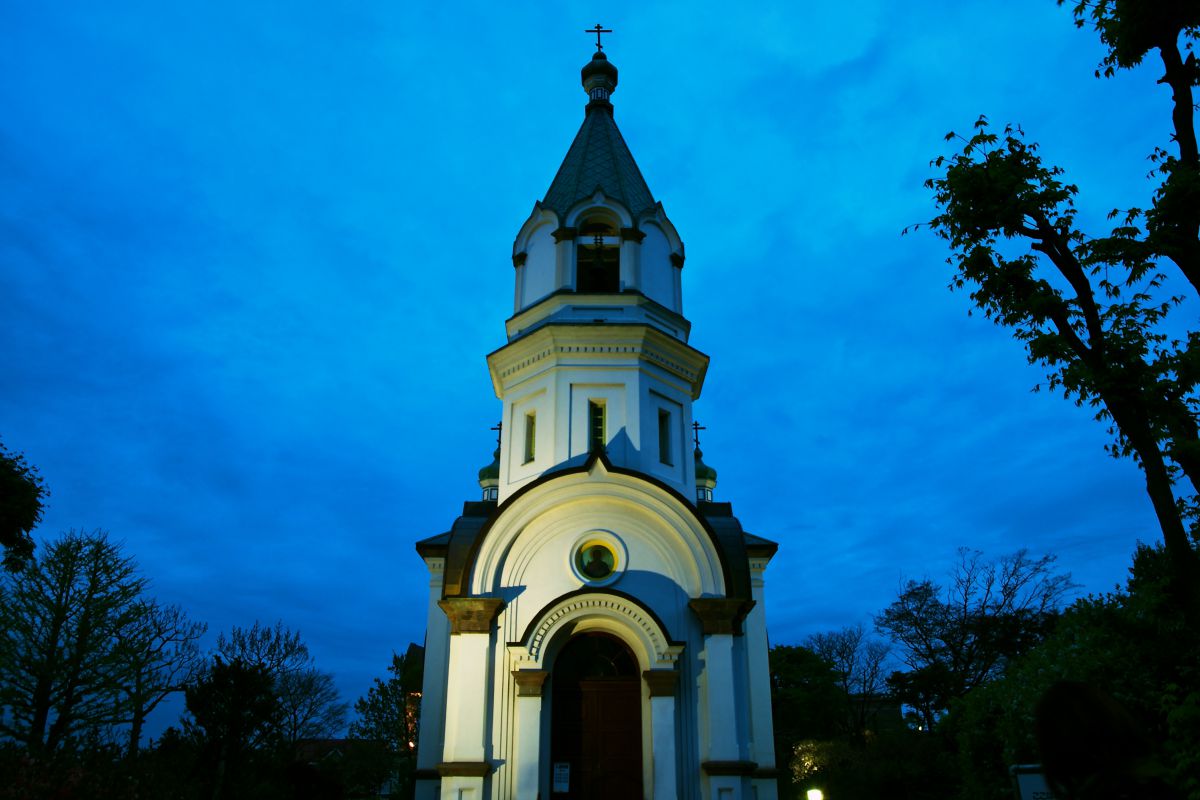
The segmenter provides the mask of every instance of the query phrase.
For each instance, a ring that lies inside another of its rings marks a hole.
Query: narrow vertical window
[[[576,290],[580,292],[618,292],[620,285],[620,238],[615,227],[604,222],[595,221],[583,224],[580,229],[577,247],[577,261]]]
[[[659,409],[658,414],[658,440],[659,458],[661,463],[668,465],[672,465],[671,454],[671,439],[670,432],[671,416],[670,412],[664,409]]]
[[[536,412],[528,412],[525,416],[524,441],[524,459],[523,463],[528,463],[534,461],[536,450]]]
[[[605,406],[602,402],[588,401],[588,428],[589,452],[603,450],[606,444],[605,417]]]

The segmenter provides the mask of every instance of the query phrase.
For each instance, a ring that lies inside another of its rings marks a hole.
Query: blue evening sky
[[[1122,582],[1135,541],[1159,536],[1135,466],[1104,455],[1105,427],[1057,395],[1030,391],[1042,378],[1008,333],[969,311],[966,293],[949,293],[945,245],[924,231],[901,238],[900,230],[935,213],[924,181],[949,129],[967,131],[978,115],[1020,123],[1081,189],[1081,221],[1101,232],[1109,208],[1148,205],[1147,153],[1167,141],[1169,97],[1155,65],[1105,81],[1092,77],[1101,46],[1050,0],[1004,2],[684,3],[113,2],[0,4],[0,408],[0,437],[39,467],[52,493],[39,537],[73,527],[107,529],[140,564],[160,600],[181,604],[215,633],[260,620],[296,628],[351,702],[425,627],[427,577],[413,542],[446,530],[465,500],[477,498],[476,470],[490,459],[498,408],[483,356],[501,344],[513,297],[511,242],[534,202],[543,196],[584,114],[578,71],[593,51],[584,27],[614,27],[605,49],[620,71],[615,117],[651,188],[687,244],[684,290],[693,344],[713,358],[696,416],[708,427],[702,446],[745,528],[782,544],[768,572],[768,623],[773,644],[872,619],[906,578],[942,575],[960,545],[999,555],[1023,547],[1055,554],[1087,592]]]

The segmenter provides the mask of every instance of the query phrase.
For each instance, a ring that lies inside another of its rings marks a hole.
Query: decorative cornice
[[[514,377],[562,357],[577,358],[633,357],[657,366],[687,383],[694,397],[699,394],[709,361],[708,356],[679,340],[644,322],[619,323],[602,326],[572,322],[552,322],[519,338],[487,356],[496,394],[501,394]]]
[[[578,232],[577,228],[562,226],[551,233],[556,243],[566,240],[572,240],[576,238]]]
[[[721,598],[693,598],[687,604],[700,620],[704,635],[742,635],[742,622],[755,604],[752,600]]]
[[[549,674],[548,670],[526,669],[511,670],[517,686],[517,697],[541,697],[545,680]]]
[[[674,697],[679,674],[676,670],[659,669],[643,671],[642,675],[649,691],[649,697]]]
[[[717,761],[703,761],[700,765],[706,774],[712,776],[746,776],[755,775],[757,764],[751,761]]]
[[[470,633],[490,633],[492,623],[505,604],[502,598],[459,597],[441,600],[438,604],[451,621],[451,635]]]
[[[636,228],[626,228],[624,227],[620,229],[620,235],[623,240],[628,240],[636,243],[640,243],[645,239],[646,233]]]
[[[514,268],[517,268],[525,264],[528,256],[527,252],[523,251],[513,255],[512,260]]]
[[[670,261],[672,265],[678,268],[682,268],[684,266],[685,256],[681,253],[674,252],[670,254]]]
[[[685,341],[690,332],[690,323],[683,315],[652,299],[640,291],[628,288],[619,292],[578,292],[571,288],[563,287],[552,292],[531,305],[521,309],[505,321],[505,330],[510,342],[522,335],[531,332],[552,317],[571,307],[594,307],[599,305],[618,313],[635,312],[645,314],[648,319],[655,318],[676,333],[671,334]]]
[[[445,557],[439,558],[429,558],[425,559],[429,572],[429,588],[441,588],[444,582],[444,577]]]
[[[488,762],[473,762],[460,761],[456,762],[440,762],[436,767],[438,774],[442,777],[486,777],[492,770],[492,765]]]

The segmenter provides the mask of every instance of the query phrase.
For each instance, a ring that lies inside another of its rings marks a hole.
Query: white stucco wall
[[[675,289],[677,269],[671,262],[671,249],[666,235],[656,224],[646,224],[643,229],[645,237],[640,246],[641,250],[640,257],[641,291],[655,301],[677,313],[681,313],[681,309]]]
[[[519,269],[519,291],[515,310],[518,311],[535,303],[559,288],[556,282],[556,244],[552,236],[553,222],[544,222],[534,228],[525,243],[525,262]]]
[[[511,674],[513,669],[551,669],[556,651],[572,634],[599,629],[624,640],[638,659],[640,669],[677,669],[680,688],[671,703],[676,736],[671,768],[677,779],[680,797],[699,799],[699,765],[702,737],[698,727],[702,641],[697,620],[686,604],[693,597],[723,595],[726,586],[717,549],[705,529],[677,498],[640,478],[609,472],[597,461],[590,472],[561,476],[530,491],[506,508],[481,544],[469,580],[470,593],[502,597],[506,604],[497,620],[490,685],[492,707],[490,760],[498,766],[490,780],[494,798],[515,798],[518,773],[513,764],[520,744],[520,708]],[[573,554],[583,542],[599,535],[619,553],[618,573],[613,581],[594,586],[572,569]],[[645,695],[642,711],[644,764],[652,764],[654,735],[652,699]],[[542,717],[544,757],[548,757],[549,711],[542,711]],[[646,769],[646,797],[653,796],[654,773]],[[620,595],[636,597],[636,604]]]
[[[573,353],[545,363],[544,369],[530,370],[503,390],[504,403],[499,496],[501,501],[541,475],[557,469],[582,463],[589,454],[589,402],[604,405],[607,455],[613,464],[655,477],[690,499],[694,494],[694,462],[690,451],[691,386],[621,344],[607,348],[587,347],[575,357]],[[529,413],[536,415],[536,436],[533,460],[526,460],[525,433]],[[659,455],[659,411],[668,412],[668,452],[666,462]]]

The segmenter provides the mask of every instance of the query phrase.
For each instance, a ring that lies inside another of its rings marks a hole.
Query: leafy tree
[[[885,704],[884,695],[887,689],[885,668],[890,649],[887,644],[869,638],[862,624],[810,636],[805,645],[823,660],[832,665],[843,699],[843,731],[861,744],[874,724],[874,718]]]
[[[0,441],[0,546],[4,547],[3,568],[13,573],[24,566],[32,556],[35,547],[30,533],[41,520],[44,502],[48,494],[42,478],[36,468],[27,464],[22,454],[9,452]]]
[[[247,795],[252,792],[256,751],[272,743],[279,730],[280,705],[275,693],[275,679],[266,667],[236,658],[227,661],[218,654],[198,681],[185,690],[185,702],[192,719],[185,722],[185,731],[203,744],[203,763],[214,800]]]
[[[768,650],[775,751],[777,763],[786,770],[787,777],[779,780],[780,795],[784,800],[803,795],[802,788],[796,781],[803,781],[829,760],[825,742],[831,741],[838,733],[837,722],[844,708],[843,699],[833,665],[808,648],[803,646],[777,645]]]
[[[1108,50],[1096,73],[1108,76],[1139,64],[1156,50],[1166,70],[1160,81],[1172,90],[1173,152],[1160,147],[1151,155],[1156,183],[1150,208],[1111,212],[1120,222],[1107,236],[1089,236],[1075,224],[1077,187],[1064,181],[1062,169],[1044,164],[1035,143],[1027,142],[1021,129],[1008,125],[998,136],[981,116],[959,155],[935,158],[933,165],[945,173],[926,182],[941,212],[929,224],[952,247],[953,288],[969,287],[971,300],[992,320],[1013,329],[1015,337],[1026,345],[1029,360],[1047,368],[1049,386],[1096,410],[1096,418],[1108,422],[1115,441],[1108,447],[1113,457],[1132,457],[1142,470],[1170,561],[1173,591],[1196,625],[1200,625],[1200,559],[1188,541],[1197,534],[1200,481],[1200,396],[1200,333],[1192,329],[1181,335],[1167,326],[1167,315],[1186,293],[1200,288],[1200,159],[1197,154],[1192,87],[1200,83],[1200,72],[1192,48],[1200,31],[1200,6],[1193,2],[1130,2],[1126,0],[1073,0],[1076,26],[1092,26]]]
[[[424,648],[411,643],[404,655],[393,654],[388,670],[389,676],[386,680],[375,679],[367,694],[355,701],[354,708],[358,719],[350,725],[350,735],[355,738],[384,743],[388,751],[397,755],[413,756],[416,752],[423,670]]]
[[[347,705],[341,703],[331,675],[315,669],[307,646],[301,641],[299,633],[290,631],[278,620],[273,627],[265,627],[256,621],[250,629],[234,627],[227,638],[223,633],[218,637],[217,648],[220,657],[227,663],[238,662],[258,668],[271,678],[274,693],[279,703],[279,712],[275,721],[278,729],[274,732],[286,742],[293,743],[304,738],[329,737],[344,727]]]
[[[777,645],[769,649],[769,664],[772,698],[772,709],[777,742],[777,752],[782,755],[790,751],[794,742],[803,739],[816,739],[831,738],[838,733],[836,721],[839,717],[843,702],[837,672],[832,664],[809,648],[801,646]]]
[[[1200,726],[1197,722],[1200,705],[1200,637],[1191,629],[1168,589],[1170,566],[1162,548],[1140,545],[1135,555],[1127,586],[1107,595],[1082,597],[1065,610],[1045,641],[1012,663],[1003,676],[956,702],[947,720],[948,733],[954,737],[963,773],[963,798],[986,800],[1012,797],[1007,768],[1012,763],[1035,763],[1042,760],[1035,737],[1035,707],[1048,690],[1061,680],[1088,684],[1121,704],[1159,747],[1159,758],[1185,797],[1200,800]]]
[[[42,556],[8,578],[0,602],[0,683],[0,732],[36,751],[52,751],[85,734],[122,722],[122,711],[114,688],[128,677],[128,665],[113,646],[118,633],[136,623],[139,610],[138,602],[145,585],[133,562],[100,531],[88,534],[71,531],[48,546]]]
[[[963,548],[946,588],[927,578],[906,583],[897,599],[875,618],[877,627],[894,641],[911,672],[895,674],[889,681],[896,698],[918,710],[923,728],[929,730],[954,699],[999,676],[1010,661],[1036,644],[1045,634],[1064,595],[1073,587],[1069,574],[1054,573],[1055,556],[1046,555],[1033,560],[1025,550],[988,561],[982,553]]]
[[[350,782],[361,787],[377,787],[392,780],[398,796],[410,796],[416,761],[424,658],[424,648],[412,642],[403,655],[393,654],[386,681],[376,678],[365,696],[358,699],[354,706],[357,718],[349,728],[351,738],[359,741],[362,746],[351,750],[353,760]]]

